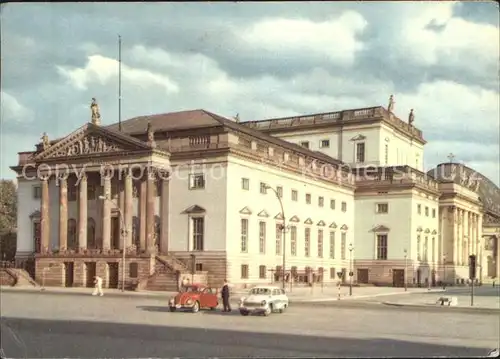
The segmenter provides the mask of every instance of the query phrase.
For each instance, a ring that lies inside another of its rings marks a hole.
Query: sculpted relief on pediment
[[[122,151],[125,149],[111,140],[95,134],[89,134],[80,139],[77,139],[58,149],[54,148],[51,152],[44,156],[46,158],[65,157],[69,157],[83,155],[89,155],[97,153],[102,153]]]

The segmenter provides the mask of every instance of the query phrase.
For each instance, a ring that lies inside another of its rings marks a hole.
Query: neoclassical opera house
[[[11,168],[18,174],[18,218],[16,266],[26,270],[37,282],[55,286],[90,286],[95,275],[103,277],[105,287],[147,288],[151,290],[175,290],[180,277],[219,286],[225,278],[239,287],[285,280],[296,285],[315,283],[336,284],[339,271],[347,282],[351,273],[355,282],[403,286],[405,280],[411,285],[435,285],[439,282],[458,284],[468,281],[467,261],[470,253],[478,256],[478,280],[485,282],[499,276],[500,190],[493,182],[468,167],[449,161],[425,173],[423,167],[425,141],[421,130],[415,127],[413,109],[407,121],[395,115],[393,102],[386,108],[379,106],[296,117],[240,122],[238,117],[229,119],[204,110],[195,110],[136,117],[118,124],[102,125],[97,103],[92,101],[90,121],[63,138],[50,139],[46,133],[34,149],[19,153],[18,163]]]

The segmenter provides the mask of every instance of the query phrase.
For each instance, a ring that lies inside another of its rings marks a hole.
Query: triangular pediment
[[[101,154],[112,154],[122,152],[127,152],[137,150],[153,149],[145,142],[141,141],[123,133],[108,129],[89,123],[88,123],[48,147],[34,157],[35,162],[44,159],[74,157]]]
[[[239,213],[242,214],[247,215],[251,215],[252,213],[252,211],[246,206],[240,210]]]
[[[337,228],[337,224],[334,222],[332,222],[329,226],[329,228],[336,229]]]
[[[31,213],[29,217],[32,219],[35,218],[40,218],[41,216],[41,212],[39,210],[35,210],[35,211]]]
[[[296,222],[294,223],[300,222],[300,220],[295,214],[294,216],[290,218],[290,222]]]
[[[204,213],[207,211],[202,207],[197,205],[193,205],[182,212],[182,213],[187,214],[199,214]]]
[[[367,138],[364,135],[360,134],[358,134],[358,135],[352,138],[351,141],[359,141],[364,140]]]
[[[438,234],[437,233],[436,229],[435,231],[434,229],[431,234],[434,235]]]
[[[423,232],[427,234],[430,233],[430,229],[427,228],[427,229]]]
[[[419,226],[417,229],[417,232],[422,232],[423,231],[422,227]]]
[[[304,224],[308,224],[309,225],[313,224],[313,222],[311,218],[307,218],[304,222]]]
[[[347,231],[348,230],[348,226],[345,224],[343,224],[340,229],[343,231]]]
[[[374,232],[389,232],[390,230],[390,228],[386,226],[382,225],[378,225],[376,226],[371,230]]]
[[[284,218],[282,213],[281,212],[277,214],[274,218],[274,219],[279,220],[283,220]]]
[[[267,217],[265,218],[269,217],[269,215],[265,210],[263,210],[259,212],[258,215],[260,217]]]
[[[325,222],[322,220],[320,220],[317,224],[317,226],[325,226]]]

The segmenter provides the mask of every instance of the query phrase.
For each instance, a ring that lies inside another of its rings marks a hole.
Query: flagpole
[[[118,35],[118,48],[119,56],[118,60],[119,64],[118,85],[118,113],[119,127],[119,131],[122,131],[121,116],[121,102],[122,98],[121,93],[121,37],[122,36]]]

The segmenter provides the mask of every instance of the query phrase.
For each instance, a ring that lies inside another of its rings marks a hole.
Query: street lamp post
[[[125,228],[125,225],[122,211],[118,206],[117,208],[119,215],[122,229],[120,232],[121,237],[122,241],[122,282],[121,291],[124,292],[125,290],[125,272],[126,250],[126,235],[128,232],[127,228]],[[112,202],[108,196],[107,194],[104,196],[99,196],[100,201],[101,200],[108,201]]]
[[[404,267],[405,265],[404,272],[404,290],[407,291],[407,258],[408,256],[407,249],[404,249]]]
[[[350,265],[349,263],[350,268],[349,277],[350,275],[349,293],[350,296],[352,296],[353,278],[353,264],[352,260],[353,260],[352,256],[352,252],[354,248],[351,242],[349,245],[349,259]]]
[[[282,273],[283,271],[282,278],[282,286],[284,291],[286,288],[286,277],[285,279],[286,262],[286,218],[282,201],[281,197],[277,191],[272,187],[268,185],[265,186],[266,189],[270,189],[275,193],[276,197],[278,200],[281,208],[281,212],[283,217],[283,223],[281,228],[283,233],[282,237],[283,245],[282,247],[283,251],[282,256],[282,268],[283,266]]]

